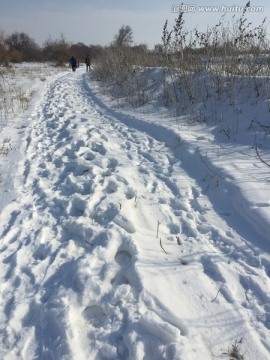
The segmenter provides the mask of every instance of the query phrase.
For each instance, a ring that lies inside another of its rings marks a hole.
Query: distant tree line
[[[160,52],[162,45],[156,45],[154,49],[150,51],[146,44],[133,45],[133,32],[130,26],[126,25],[123,25],[114,36],[112,42],[106,46],[96,45],[87,45],[82,42],[80,42],[73,44],[66,40],[63,34],[56,38],[49,37],[41,47],[27,34],[23,32],[15,32],[9,35],[5,35],[4,32],[0,32],[0,64],[4,64],[26,62],[48,62],[52,62],[60,66],[68,62],[71,56],[74,56],[80,63],[83,62],[88,53],[92,59],[102,58],[106,54],[111,51],[121,54],[123,62],[130,61],[130,53],[139,55],[140,60],[148,58],[152,55]]]
[[[58,38],[54,39],[50,37],[44,42],[43,46],[39,46],[29,35],[23,32],[15,32],[9,35],[5,35],[2,31],[0,34],[0,64],[8,65],[10,63],[50,61],[60,66],[69,61],[70,57],[73,55],[80,61],[84,61],[86,55],[89,54],[92,58],[96,58],[102,51],[102,46],[96,45],[87,45],[81,42],[74,44],[67,41],[63,35]]]

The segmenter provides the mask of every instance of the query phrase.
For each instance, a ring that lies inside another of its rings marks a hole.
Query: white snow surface
[[[228,359],[232,347],[238,347],[244,359],[270,360],[270,185],[269,167],[258,159],[254,150],[243,143],[219,143],[208,126],[178,124],[163,112],[147,107],[139,111],[118,109],[112,100],[103,95],[97,82],[90,80],[83,68],[76,72],[62,71],[40,85],[30,107],[5,125],[1,134],[10,132],[13,142],[12,150],[6,155],[1,155],[1,169],[5,170],[5,180],[1,184],[0,248],[1,332],[0,358],[4,360],[64,359],[181,360]],[[261,154],[269,162],[269,150]]]

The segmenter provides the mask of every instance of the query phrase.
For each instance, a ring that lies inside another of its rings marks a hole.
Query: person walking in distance
[[[85,61],[86,67],[86,71],[89,71],[90,70],[91,60],[89,55],[87,55]]]
[[[70,60],[70,64],[73,72],[76,70],[77,66],[77,62],[75,58],[74,57],[73,55]]]

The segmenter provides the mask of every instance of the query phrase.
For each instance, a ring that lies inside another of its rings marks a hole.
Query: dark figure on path
[[[72,68],[73,71],[75,71],[77,66],[77,62],[75,58],[74,57],[73,55],[70,60],[70,64]]]
[[[87,55],[85,61],[86,67],[86,71],[89,71],[90,70],[91,60],[89,55]]]

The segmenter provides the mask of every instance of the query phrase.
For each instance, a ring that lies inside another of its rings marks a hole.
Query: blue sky
[[[223,5],[230,6],[234,5],[241,6],[246,5],[246,0],[227,1],[223,0],[189,0],[185,1],[165,0],[80,0],[0,0],[0,31],[10,35],[13,31],[25,32],[41,46],[50,36],[54,39],[63,34],[67,40],[74,43],[83,42],[88,45],[93,44],[107,45],[112,41],[114,36],[122,25],[130,25],[133,31],[134,42],[138,44],[145,43],[151,48],[161,41],[162,30],[165,20],[169,19],[169,25],[173,26],[173,20],[178,15],[171,10],[173,5],[179,6],[182,2],[187,5],[192,5],[196,7],[195,11],[187,13],[185,17],[187,29],[192,29],[196,27],[200,30],[212,25],[216,24],[223,12],[199,12],[199,6],[214,6]],[[263,12],[256,12],[249,14],[249,18],[256,26],[265,16],[270,22],[270,5],[265,5],[266,0],[251,0],[251,6],[263,6]],[[233,12],[238,17],[241,13]]]

